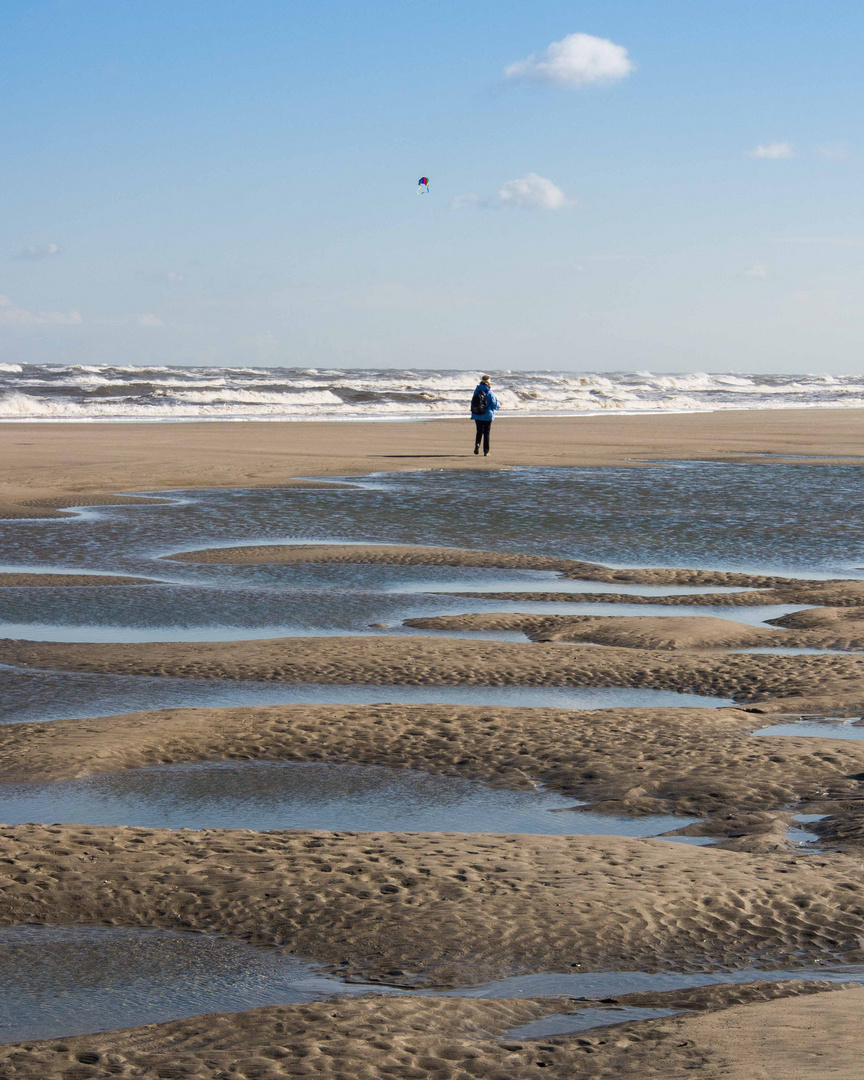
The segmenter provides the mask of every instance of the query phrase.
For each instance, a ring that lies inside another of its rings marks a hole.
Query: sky
[[[0,363],[530,369],[858,373],[864,370],[864,248],[861,44],[864,6],[847,0],[588,0],[581,2],[440,0],[4,0],[0,7]]]

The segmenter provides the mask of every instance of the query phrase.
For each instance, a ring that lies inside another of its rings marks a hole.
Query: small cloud
[[[58,243],[50,243],[43,245],[28,245],[21,249],[14,258],[21,260],[38,260],[51,258],[57,256],[62,253],[62,249]]]
[[[0,325],[13,326],[38,325],[42,324],[71,325],[81,324],[83,320],[79,312],[75,311],[60,312],[31,311],[15,306],[9,297],[0,295]]]
[[[769,268],[763,263],[755,263],[751,266],[743,271],[743,276],[753,278],[764,279],[770,276]]]
[[[151,313],[142,313],[137,315],[135,321],[137,325],[151,327],[161,327],[165,325],[165,323],[155,315]]]
[[[792,143],[786,142],[775,142],[766,144],[758,144],[748,155],[754,158],[776,160],[792,158],[794,155],[794,147]]]
[[[550,180],[532,172],[521,178],[508,181],[498,190],[498,199],[506,205],[548,210],[557,210],[573,204],[574,200],[568,198],[562,190]]]
[[[576,33],[565,36],[561,41],[553,42],[541,55],[532,54],[525,59],[509,65],[504,72],[505,79],[520,79],[544,82],[567,87],[579,87],[594,83],[610,83],[624,78],[635,70],[635,65],[630,59],[626,48],[611,41],[584,33]]]

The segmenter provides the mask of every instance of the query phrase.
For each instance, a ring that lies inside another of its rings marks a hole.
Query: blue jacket
[[[474,393],[481,389],[485,389],[487,394],[487,410],[481,414],[476,414],[472,412],[471,416],[473,420],[488,421],[494,420],[494,412],[500,408],[499,403],[493,392],[483,382],[475,389]]]

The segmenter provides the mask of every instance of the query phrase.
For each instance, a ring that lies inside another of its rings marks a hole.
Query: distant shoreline
[[[102,425],[122,426],[139,425],[149,426],[191,424],[418,424],[460,421],[470,418],[466,410],[465,414],[455,412],[436,415],[403,415],[390,417],[373,415],[355,416],[215,416],[181,417],[161,416],[149,418],[137,416],[105,418],[101,417],[61,418],[39,417],[0,417],[0,427],[12,424],[53,426],[65,424],[79,426]],[[496,420],[506,419],[531,421],[644,417],[725,415],[730,413],[795,412],[847,412],[864,411],[864,404],[841,406],[834,404],[815,403],[795,406],[765,404],[727,408],[719,406],[696,409],[631,409],[607,407],[594,412],[588,411],[534,413],[524,410],[497,414]]]

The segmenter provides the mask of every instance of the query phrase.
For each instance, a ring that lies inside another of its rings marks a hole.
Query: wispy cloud
[[[0,295],[0,325],[13,326],[21,326],[47,324],[64,325],[74,325],[81,324],[83,320],[79,312],[74,310],[66,312],[32,311],[16,306],[9,297]]]
[[[15,258],[22,260],[35,260],[48,259],[62,254],[62,249],[58,243],[50,243],[42,245],[28,245],[24,247],[16,254]]]
[[[743,276],[751,278],[764,279],[770,277],[770,272],[768,266],[758,261],[743,271]]]
[[[535,173],[531,172],[520,178],[505,182],[494,196],[482,196],[476,193],[469,193],[456,196],[451,202],[451,207],[456,210],[470,208],[492,208],[504,206],[544,210],[557,210],[574,205],[576,200],[568,195],[552,181]]]
[[[770,143],[757,145],[754,149],[749,152],[749,156],[755,158],[774,160],[787,159],[795,156],[794,144],[788,142],[774,142]]]
[[[506,205],[548,210],[557,210],[572,204],[574,200],[568,198],[562,189],[548,179],[532,172],[521,178],[508,181],[499,189],[498,198]]]
[[[162,327],[166,325],[159,317],[152,313],[140,313],[135,317],[135,321],[138,326],[153,327]]]
[[[526,80],[537,81],[574,88],[596,83],[610,83],[627,77],[635,68],[626,48],[611,41],[584,33],[573,33],[556,42],[551,43],[540,55],[533,54],[508,66],[505,70],[504,77],[509,80]]]

